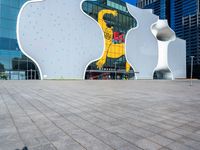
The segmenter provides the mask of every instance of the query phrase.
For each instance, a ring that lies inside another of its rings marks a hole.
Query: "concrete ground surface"
[[[193,86],[189,86],[189,81],[182,80],[180,81],[0,81],[0,150],[21,150],[25,146],[30,150],[200,150],[200,81],[195,80]]]

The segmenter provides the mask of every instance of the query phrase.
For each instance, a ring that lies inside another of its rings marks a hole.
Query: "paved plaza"
[[[25,146],[30,150],[200,150],[200,81],[195,80],[193,86],[189,86],[189,81],[182,80],[178,81],[0,81],[0,150],[21,150]]]

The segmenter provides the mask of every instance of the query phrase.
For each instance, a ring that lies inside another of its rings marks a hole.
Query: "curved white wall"
[[[83,13],[81,4],[82,0],[46,0],[42,1],[35,0],[25,3],[23,6],[18,17],[17,32],[19,45],[23,52],[36,62],[40,69],[41,77],[48,79],[58,79],[62,78],[71,79],[84,79],[85,70],[87,66],[90,62],[100,58],[102,54],[104,47],[104,42],[103,35],[102,31],[97,22],[85,14]]]
[[[140,72],[136,75],[137,79],[153,79],[153,71],[155,68],[157,64],[158,60],[158,50],[157,41],[155,37],[153,35],[151,31],[151,27],[153,23],[154,23],[158,20],[158,16],[153,15],[151,11],[152,10],[144,10],[136,7],[129,4],[127,4],[128,9],[130,13],[137,21],[137,28],[130,30],[127,35],[126,40],[126,55],[128,62],[132,65],[136,72]]]
[[[159,70],[168,71],[170,72],[166,73],[166,79],[186,78],[186,45],[185,41],[178,38],[176,38],[174,31],[170,29],[166,20],[159,20],[158,16],[153,15],[151,10],[147,10],[138,8],[129,4],[127,4],[128,9],[131,15],[137,20],[138,24],[137,28],[130,30],[126,38],[126,56],[129,62],[135,69],[140,74],[137,74],[137,79],[153,79],[153,75],[154,71]],[[167,73],[171,72],[170,74]]]
[[[88,65],[92,62],[99,59],[102,56],[104,48],[104,42],[103,33],[100,27],[96,21],[82,11],[82,2],[85,0],[32,0],[24,4],[19,14],[17,24],[17,36],[19,45],[23,53],[32,59],[37,65],[40,71],[41,78],[48,79],[84,79],[85,72]],[[131,5],[127,4],[128,11],[137,21],[137,27],[128,31],[126,38],[126,56],[127,60],[138,74],[136,74],[136,79],[153,79],[153,75],[154,71],[159,64],[159,52],[158,47],[159,39],[165,36],[161,36],[164,32],[158,33],[152,32],[151,30],[158,20],[158,16],[152,14],[151,10],[144,10]],[[169,68],[172,73],[174,78],[186,78],[186,48],[185,41],[176,38],[175,41],[171,42],[168,47],[167,52],[164,56]],[[168,32],[165,33],[168,37]]]
[[[176,38],[176,40],[170,43],[168,49],[168,61],[169,67],[171,70],[173,74],[173,78],[175,79],[180,78],[186,78],[186,41],[178,38]]]

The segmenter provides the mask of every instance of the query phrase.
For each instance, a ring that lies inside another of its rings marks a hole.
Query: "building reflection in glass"
[[[22,53],[19,48],[16,38],[16,23],[18,14],[21,7],[26,1],[27,0],[0,0],[0,79],[9,80],[22,80],[35,79],[39,79],[39,73],[38,69],[34,63],[29,59],[25,56]]]

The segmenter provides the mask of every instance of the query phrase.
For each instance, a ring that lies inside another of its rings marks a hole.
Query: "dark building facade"
[[[161,19],[165,19],[170,17],[170,2],[165,0],[138,0],[136,4],[138,7],[148,9],[153,9],[154,13],[155,14],[161,17],[159,18]]]
[[[0,0],[0,79],[15,80],[39,79],[39,75],[38,70],[35,64],[29,59],[25,56],[24,56],[20,50],[17,42],[16,33],[16,26],[17,18],[19,11],[21,7],[26,1],[27,0]]]
[[[161,17],[159,18],[162,19],[167,19],[171,27],[176,33],[177,36],[181,38],[186,40],[187,44],[187,77],[190,77],[191,63],[191,57],[189,56],[194,56],[194,77],[196,78],[200,78],[200,35],[199,24],[200,14],[199,10],[200,2],[199,0],[138,0],[136,5],[141,8],[149,9],[153,9],[155,14]]]
[[[188,77],[190,73],[189,71],[191,67],[190,66],[191,60],[190,56],[194,56],[194,76],[198,78],[200,78],[200,25],[200,14],[199,9],[200,1],[198,0],[192,0],[194,1],[188,0],[184,0],[182,4],[183,12],[182,10],[183,15],[182,20],[182,35],[180,34],[181,37],[187,41],[187,63]]]

